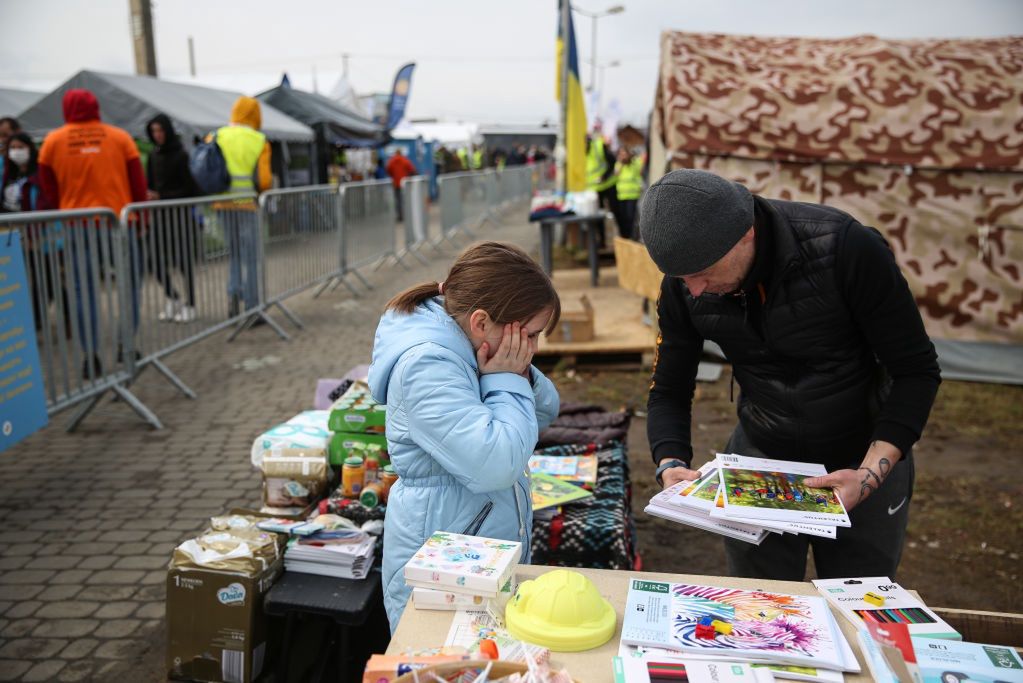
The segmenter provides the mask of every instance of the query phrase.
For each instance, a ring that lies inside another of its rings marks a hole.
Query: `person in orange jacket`
[[[396,206],[397,216],[399,222],[403,220],[402,209],[402,200],[401,183],[404,178],[415,175],[417,170],[413,163],[404,156],[400,148],[395,150],[394,154],[387,163],[386,170],[392,181],[394,189]]]
[[[117,216],[127,203],[147,200],[147,186],[139,153],[133,139],[126,131],[101,121],[98,100],[90,90],[72,89],[63,95],[63,110],[65,125],[49,133],[44,141],[38,157],[39,178],[43,195],[50,204],[61,209],[104,207],[111,209]],[[71,231],[68,242],[72,250],[73,278],[78,308],[78,327],[85,356],[83,376],[95,378],[102,374],[98,352],[101,346],[97,321],[97,273],[93,272],[93,257],[100,260],[100,269],[113,265],[102,262],[109,250],[102,248],[95,239],[87,237],[88,224]],[[130,283],[134,327],[138,325],[138,244],[131,244],[129,251],[132,265]],[[88,308],[88,328],[85,323],[84,308]]]

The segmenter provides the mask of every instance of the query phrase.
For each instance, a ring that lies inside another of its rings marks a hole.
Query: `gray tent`
[[[29,91],[4,88],[0,88],[0,117],[7,116],[18,118],[21,113],[41,99],[46,94],[41,92]]]
[[[376,147],[388,142],[388,136],[383,126],[344,108],[324,96],[295,89],[288,85],[282,85],[255,96],[262,102],[275,107],[292,117],[312,127],[322,125],[326,142],[339,145],[362,147]]]
[[[21,114],[20,119],[22,126],[33,135],[41,136],[51,130],[63,125],[62,99],[66,91],[73,88],[86,88],[95,94],[100,104],[101,118],[106,122],[125,129],[135,138],[146,138],[146,123],[159,113],[168,114],[184,141],[204,134],[228,123],[231,109],[240,93],[160,80],[152,77],[103,73],[85,70],[78,73]],[[262,104],[262,131],[273,142],[311,142],[314,133],[309,127],[266,104]]]

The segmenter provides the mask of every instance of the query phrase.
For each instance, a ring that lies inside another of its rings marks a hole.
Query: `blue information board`
[[[0,231],[0,452],[9,448],[47,424],[48,419],[33,317],[30,288],[27,279],[19,231]]]

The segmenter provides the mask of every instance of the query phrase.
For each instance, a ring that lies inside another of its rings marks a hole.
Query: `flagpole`
[[[557,160],[557,187],[559,192],[565,194],[567,187],[567,153],[566,138],[568,111],[569,61],[571,45],[568,29],[571,18],[570,0],[560,0],[560,21],[562,45],[562,51],[560,69],[560,104],[559,108],[560,122],[556,146],[555,156]]]

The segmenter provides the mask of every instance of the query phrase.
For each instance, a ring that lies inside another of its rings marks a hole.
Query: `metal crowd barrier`
[[[543,182],[545,168],[517,167],[440,175],[440,221],[431,221],[428,180],[420,175],[404,179],[401,199],[403,226],[397,226],[396,194],[389,180],[272,190],[257,198],[254,193],[127,204],[118,217],[109,209],[0,214],[0,226],[20,230],[22,237],[49,413],[82,404],[68,427],[73,431],[108,392],[113,392],[156,429],[162,422],[127,388],[143,369],[153,366],[187,397],[196,394],[164,364],[163,357],[233,325],[232,338],[262,320],[286,340],[288,335],[267,313],[275,306],[299,328],[303,325],[282,301],[319,284],[316,296],[332,284],[359,293],[346,279],[350,273],[368,289],[373,288],[358,269],[409,255],[425,263],[420,251],[424,244],[436,246],[461,234],[474,238],[473,230],[496,218],[499,209],[527,196]]]
[[[6,214],[0,215],[0,227],[20,231],[36,329],[36,336],[48,413],[52,414],[83,403],[67,427],[69,432],[77,428],[107,392],[112,392],[155,428],[163,427],[156,415],[127,388],[136,373],[136,328],[140,325],[138,269],[144,256],[110,208]]]
[[[163,357],[233,325],[236,329],[230,338],[262,318],[285,340],[288,335],[265,313],[263,284],[264,240],[260,227],[260,217],[254,192],[234,195],[131,203],[121,211],[121,226],[141,256],[132,262],[132,279],[139,283],[139,329],[136,346],[138,353],[135,371],[140,372],[151,365],[188,397],[195,398],[194,392],[161,361]]]
[[[329,185],[313,186],[266,191],[259,198],[261,224],[265,242],[264,293],[264,305],[278,307],[295,326],[301,328],[301,322],[282,302],[287,298],[316,285],[321,285],[314,296],[319,295],[332,280],[340,276],[342,269],[340,258],[342,247],[341,216],[341,195],[336,187]]]
[[[338,282],[346,285],[353,293],[357,293],[344,278],[350,273],[368,289],[373,288],[359,272],[360,268],[373,264],[378,268],[390,257],[397,257],[397,215],[396,192],[390,180],[379,180],[342,184],[339,188],[341,215],[340,267]]]
[[[402,179],[402,203],[403,209],[404,243],[402,251],[397,253],[397,257],[399,261],[406,255],[411,255],[424,265],[429,262],[419,252],[422,246],[429,243],[429,226],[430,222],[429,207],[429,178],[425,176],[413,176]]]
[[[482,171],[447,174],[440,176],[438,183],[439,187],[441,208],[441,240],[451,241],[454,235],[463,233],[474,239],[474,230],[493,218],[492,203],[496,198],[493,187],[496,183],[496,171]]]

